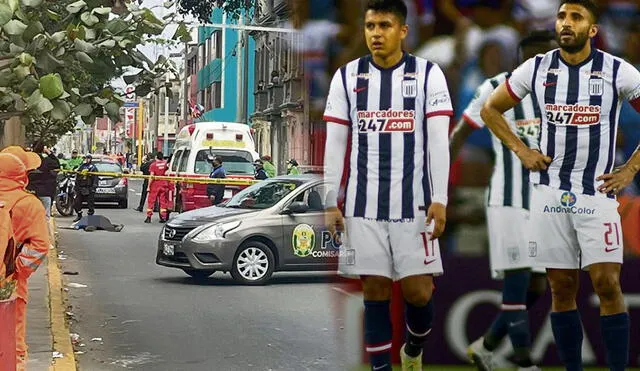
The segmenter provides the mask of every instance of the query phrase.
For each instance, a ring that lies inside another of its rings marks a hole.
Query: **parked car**
[[[156,261],[159,265],[181,269],[194,278],[205,278],[217,271],[229,272],[238,283],[253,285],[266,283],[275,271],[320,271],[335,270],[340,252],[340,236],[334,236],[324,227],[324,207],[327,186],[319,175],[304,174],[271,178],[244,189],[223,204],[182,213],[169,220],[162,230],[158,239]]]
[[[128,208],[128,182],[126,178],[122,178],[110,176],[99,176],[99,182],[95,197],[95,203],[117,203],[119,208],[125,209]],[[93,161],[99,172],[122,173],[123,170],[120,164],[106,157],[101,157]]]

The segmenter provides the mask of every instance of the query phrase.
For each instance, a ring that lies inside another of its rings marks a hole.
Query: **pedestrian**
[[[516,155],[505,151],[502,144],[498,138],[492,138],[493,150],[496,159],[487,200],[487,224],[489,232],[491,273],[494,279],[503,279],[501,311],[489,328],[485,335],[472,343],[468,352],[478,369],[484,370],[491,369],[493,364],[493,353],[504,337],[508,335],[515,353],[514,363],[522,370],[539,370],[532,362],[530,353],[531,339],[529,328],[529,319],[527,311],[546,290],[545,268],[536,266],[534,260],[529,258],[528,227],[530,196],[529,172],[522,164]],[[477,90],[474,98],[464,112],[463,117],[455,128],[451,138],[451,157],[454,162],[463,143],[472,132],[485,126],[479,114],[483,104],[498,85],[507,79],[508,73],[502,73],[486,80]],[[512,131],[531,147],[537,148],[538,135],[540,128],[540,110],[530,94],[514,108],[505,113]],[[520,41],[520,50],[525,60],[546,52],[557,47],[555,40],[555,33],[548,31],[537,31]]]
[[[271,156],[269,155],[265,155],[261,157],[261,158],[263,165],[264,170],[266,174],[269,178],[274,177],[276,174],[276,169],[274,165],[271,161]]]
[[[168,180],[151,179],[149,182],[149,191],[147,207],[147,217],[144,222],[147,223],[151,223],[151,218],[153,214],[153,209],[157,198],[159,205],[160,223],[164,223],[168,220],[167,208],[169,201],[168,193],[170,188]],[[165,176],[168,169],[167,163],[164,159],[163,152],[156,152],[156,159],[150,166],[149,171],[151,176]]]
[[[141,198],[138,206],[135,210],[139,212],[143,212],[148,192],[148,187],[149,181],[146,177],[143,182],[142,189]],[[144,162],[141,166],[140,170],[141,170],[143,175],[150,175],[150,167],[154,160],[152,152],[145,156]]]
[[[344,253],[339,259],[339,273],[360,277],[363,286],[364,306],[364,339],[372,370],[391,370],[392,328],[390,306],[393,281],[400,281],[406,309],[406,340],[400,351],[402,370],[422,370],[423,346],[430,332],[433,315],[433,276],[443,274],[438,239],[445,229],[449,166],[448,133],[450,117],[453,113],[450,96],[444,74],[437,64],[403,51],[402,44],[408,33],[406,4],[401,0],[368,0],[365,10],[364,35],[371,54],[350,62],[336,72],[331,83],[324,116],[327,126],[325,157],[325,178],[328,184],[326,224],[331,233],[346,232],[343,245]],[[346,189],[339,190],[346,158],[350,159]],[[344,205],[338,206],[338,194],[344,194]],[[353,144],[349,153],[347,143]]]
[[[28,347],[26,343],[26,309],[28,294],[28,279],[42,263],[48,253],[51,242],[49,236],[44,207],[37,197],[26,190],[28,179],[27,171],[33,170],[39,167],[41,163],[40,157],[34,153],[26,152],[19,147],[10,147],[0,154],[0,202],[4,203],[4,208],[10,213],[15,242],[18,247],[15,258],[9,256],[6,262],[7,277],[13,275],[17,282],[16,293],[16,361],[16,371],[25,371],[28,355]]]
[[[583,327],[576,304],[580,269],[588,271],[595,292],[599,299],[601,332],[609,369],[613,371],[624,370],[629,358],[629,320],[619,279],[623,258],[623,242],[616,195],[629,185],[640,168],[640,149],[636,150],[626,164],[613,169],[620,102],[625,99],[640,113],[640,72],[624,60],[592,47],[591,41],[598,33],[598,8],[594,0],[562,0],[557,13],[555,29],[560,48],[530,59],[519,66],[505,82],[501,84],[487,100],[481,112],[482,120],[504,144],[504,148],[513,151],[531,172],[532,189],[529,228],[529,253],[535,257],[537,264],[546,267],[552,294],[551,325],[559,357],[567,370],[582,370]],[[542,118],[539,148],[531,149],[511,131],[502,114],[529,94],[536,96]]]
[[[46,216],[50,234],[50,239],[54,241],[54,232],[49,222],[51,215],[51,210],[57,187],[57,175],[60,168],[60,164],[58,159],[52,152],[42,141],[38,141],[33,147],[33,152],[37,154],[42,158],[41,165],[36,169],[29,172],[29,183],[27,189],[36,195],[40,200],[45,208]]]
[[[254,164],[255,172],[254,178],[257,180],[264,180],[269,178],[264,168],[264,165],[262,160],[258,159],[259,160],[255,160]]]
[[[213,205],[219,204],[223,201],[225,190],[225,184],[207,184],[207,194]],[[221,156],[216,156],[211,160],[213,168],[208,178],[217,179],[226,179],[226,172],[223,166],[223,161]]]
[[[296,175],[300,174],[298,168],[298,162],[294,159],[290,159],[288,162],[287,171],[287,175]]]
[[[99,180],[97,175],[86,174],[93,172],[98,172],[98,170],[92,162],[92,155],[87,153],[84,157],[84,163],[77,168],[75,184],[75,189],[76,197],[74,201],[74,210],[76,211],[77,215],[73,222],[79,221],[83,217],[82,208],[83,202],[87,202],[88,208],[88,215],[94,215],[95,209],[95,195],[98,185]]]
[[[78,151],[75,149],[73,149],[71,154],[71,158],[66,162],[66,170],[73,170],[77,169],[80,165],[82,165],[84,159],[78,155]]]

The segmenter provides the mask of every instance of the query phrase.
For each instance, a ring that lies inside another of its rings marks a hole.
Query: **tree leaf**
[[[61,20],[61,16],[57,13],[49,9],[46,9],[46,13],[48,17],[52,20],[56,22],[58,22]]]
[[[90,27],[94,26],[96,24],[100,21],[98,17],[93,14],[89,12],[83,12],[80,17],[83,23]]]
[[[66,31],[58,31],[51,35],[51,40],[58,44],[62,42],[65,39],[66,35]]]
[[[19,60],[22,65],[29,66],[33,63],[33,56],[27,53],[21,53],[18,58],[19,58]]]
[[[63,120],[67,119],[71,114],[71,108],[67,102],[60,100],[56,100],[52,102],[53,104],[53,109],[51,112],[51,117],[54,119],[62,121]]]
[[[19,0],[8,0],[7,2],[12,11],[13,12],[14,12],[19,9]]]
[[[137,75],[128,75],[122,76],[126,84],[130,85],[136,82],[139,78],[139,74],[135,74]]]
[[[94,96],[94,101],[100,105],[101,106],[103,106],[110,102],[110,100],[105,98],[95,97]]]
[[[192,40],[188,27],[183,23],[181,23],[176,30],[173,37],[172,36],[172,40],[179,40],[182,42],[189,42]]]
[[[129,23],[119,18],[117,18],[112,20],[107,23],[106,30],[110,32],[113,35],[120,34],[120,33],[125,31],[125,30],[129,29],[130,25]]]
[[[75,14],[79,12],[87,5],[84,1],[81,0],[68,5],[67,5],[66,9],[69,13],[74,14]]]
[[[111,39],[107,40],[97,45],[99,46],[97,47],[102,47],[110,49],[115,47],[116,43],[116,41]]]
[[[37,35],[41,34],[44,30],[43,24],[39,21],[35,21],[35,22],[30,23],[23,33],[22,36],[25,41],[28,42],[34,39]]]
[[[9,35],[22,35],[25,30],[27,29],[27,25],[26,25],[18,20],[12,19],[3,26],[3,30]]]
[[[8,5],[4,4],[0,4],[0,26],[3,26],[12,19],[13,15],[13,11]]]
[[[39,83],[37,79],[33,76],[29,76],[24,79],[24,80],[20,86],[21,87],[19,87],[23,96],[30,96],[34,91],[38,89],[39,85]]]
[[[83,40],[77,38],[77,39],[74,40],[74,43],[76,50],[90,54],[95,52],[96,51],[96,47],[92,44]]]
[[[20,46],[13,43],[12,42],[9,46],[9,50],[10,54],[15,55],[16,55],[23,52],[24,50],[24,48]]]
[[[15,76],[11,70],[5,69],[4,70],[0,70],[0,86],[11,86],[12,83],[15,78]]]
[[[40,78],[40,90],[43,96],[48,99],[54,99],[60,97],[64,92],[64,88],[60,74],[48,74]]]
[[[76,59],[82,63],[89,64],[93,64],[94,62],[94,60],[87,54],[83,52],[76,52],[75,55]]]
[[[43,1],[44,0],[22,0],[22,3],[26,6],[30,7],[35,8],[41,5]]]
[[[93,126],[95,123],[96,119],[96,115],[95,114],[91,114],[88,116],[82,116],[82,119],[85,124],[90,127],[94,127]]]
[[[13,73],[20,79],[18,80],[22,80],[31,74],[30,69],[30,67],[21,65],[17,67],[16,67],[13,69]]]
[[[73,109],[75,113],[83,117],[88,116],[93,112],[93,108],[90,104],[86,103],[82,103],[78,105]]]
[[[44,97],[40,90],[36,89],[32,94],[27,100],[27,107],[33,110],[41,115],[52,110],[53,106],[49,99]]]
[[[111,7],[105,7],[101,6],[101,7],[92,9],[92,13],[93,13],[101,15],[106,15],[110,13],[112,9]]]
[[[168,9],[174,6],[175,4],[175,2],[173,1],[168,1],[164,2],[163,6]]]
[[[121,48],[127,48],[127,46],[133,43],[133,41],[128,39],[124,39],[118,42],[118,43]]]
[[[120,110],[120,106],[117,103],[113,102],[108,102],[104,107],[107,113],[110,117],[119,117]]]

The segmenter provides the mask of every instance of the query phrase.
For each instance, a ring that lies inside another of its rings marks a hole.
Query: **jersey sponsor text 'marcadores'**
[[[518,157],[494,135],[492,135],[492,145],[495,156],[495,163],[488,194],[488,206],[505,206],[529,209],[530,191],[529,172],[522,164]],[[505,112],[504,116],[512,131],[531,148],[538,148],[538,142],[541,112],[533,94],[529,94],[512,109]],[[481,128],[485,125],[480,115],[482,107],[493,91],[511,75],[502,73],[485,81],[477,90],[475,96],[463,113],[463,119],[470,125],[476,128]]]
[[[530,174],[533,183],[547,185],[554,188],[582,193],[589,195],[599,195],[595,178],[602,174],[611,172],[614,166],[615,144],[621,99],[629,100],[635,108],[640,110],[640,72],[623,60],[600,50],[594,49],[589,57],[579,65],[571,65],[563,60],[558,49],[528,60],[515,70],[507,82],[507,87],[513,98],[518,100],[530,93],[535,94],[542,113],[542,123],[540,133],[540,148],[542,152],[553,159],[547,170]]]
[[[338,70],[332,79],[324,120],[349,126],[347,177],[344,202],[345,216],[369,218],[379,220],[398,220],[414,218],[419,209],[433,202],[446,203],[446,182],[443,190],[434,191],[432,165],[438,159],[438,153],[430,153],[428,146],[429,138],[428,118],[438,116],[452,116],[451,100],[444,75],[438,66],[426,60],[405,53],[401,61],[393,67],[382,68],[375,65],[369,55],[347,64]],[[445,172],[448,172],[448,155],[447,161]]]

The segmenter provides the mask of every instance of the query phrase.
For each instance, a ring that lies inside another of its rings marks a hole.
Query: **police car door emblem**
[[[406,98],[415,98],[417,95],[417,80],[404,80],[402,81],[402,85],[403,97]]]
[[[595,96],[602,96],[603,92],[604,83],[602,79],[590,79],[589,82],[589,91],[590,95]]]

